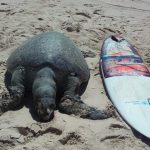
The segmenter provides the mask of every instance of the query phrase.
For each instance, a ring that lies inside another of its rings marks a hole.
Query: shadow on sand
[[[150,146],[150,138],[148,138],[140,133],[138,131],[131,127],[131,129],[136,138],[140,139],[140,140],[149,146]]]

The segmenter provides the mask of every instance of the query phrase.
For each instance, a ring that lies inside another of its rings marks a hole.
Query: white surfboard
[[[111,36],[104,41],[102,48],[100,63],[100,64],[106,89],[109,96],[114,105],[125,121],[131,126],[146,137],[150,138],[150,73],[148,69],[144,64],[142,59],[138,53],[137,52],[137,51],[131,44],[121,37],[117,36]]]

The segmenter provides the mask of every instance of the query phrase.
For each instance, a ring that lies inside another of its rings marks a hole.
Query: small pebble
[[[39,21],[45,20],[42,18],[38,18]]]

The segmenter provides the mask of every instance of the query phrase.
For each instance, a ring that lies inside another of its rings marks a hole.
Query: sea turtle
[[[110,116],[105,112],[89,106],[84,103],[80,100],[80,97],[84,92],[87,86],[90,76],[90,72],[87,64],[81,52],[70,39],[65,36],[64,34],[56,32],[46,32],[33,37],[28,40],[11,54],[7,61],[6,81],[10,79],[10,84],[5,86],[7,86],[11,97],[11,101],[7,104],[3,110],[7,110],[12,109],[16,107],[21,103],[24,96],[26,90],[32,91],[33,98],[33,102],[37,115],[41,121],[48,121],[53,118],[56,107],[62,112],[64,113],[77,115],[83,118],[96,119],[104,119]],[[55,100],[58,99],[58,101]]]

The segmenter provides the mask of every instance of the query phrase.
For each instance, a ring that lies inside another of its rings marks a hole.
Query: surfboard
[[[106,88],[106,92],[108,93],[110,99],[120,114],[127,123],[133,128],[145,136],[149,138],[150,138],[150,74],[149,70],[138,53],[136,48],[123,38],[119,36],[109,36],[103,43],[101,51],[100,63],[100,67],[102,72],[103,80]]]

